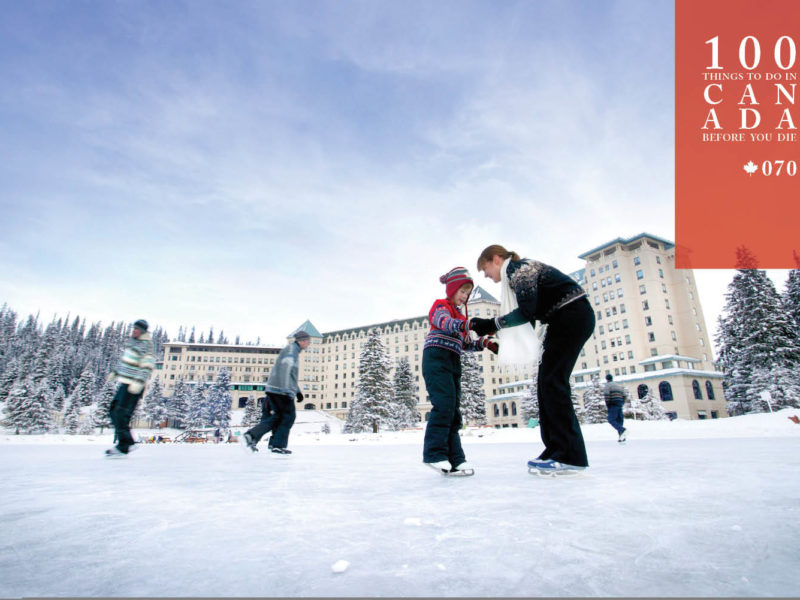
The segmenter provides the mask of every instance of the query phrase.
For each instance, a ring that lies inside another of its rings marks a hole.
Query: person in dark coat
[[[487,337],[475,340],[470,336],[469,319],[460,309],[463,305],[466,312],[466,303],[475,284],[464,267],[456,267],[440,278],[440,282],[446,284],[446,299],[435,300],[429,312],[430,329],[426,337],[423,350],[422,365],[423,376],[432,407],[426,427],[423,451],[423,462],[438,471],[446,473],[460,471],[466,474],[473,474],[474,470],[466,461],[459,434],[462,423],[460,408],[461,392],[461,351],[477,351],[488,348],[497,354],[498,345]]]
[[[606,382],[603,389],[604,398],[607,409],[607,421],[618,433],[618,441],[623,443],[626,439],[626,430],[624,423],[623,409],[625,400],[625,392],[623,387],[613,381],[613,377],[609,372],[606,376]]]
[[[262,415],[260,423],[241,435],[240,442],[254,452],[258,451],[257,444],[266,433],[273,432],[268,445],[271,452],[275,454],[291,454],[291,450],[287,449],[289,434],[296,417],[294,398],[299,404],[304,399],[298,383],[299,354],[312,343],[309,333],[301,330],[294,334],[294,340],[281,350],[270,373],[266,386],[267,397],[262,405]]]
[[[519,307],[507,314],[494,318],[472,320],[471,327],[480,335],[492,334],[501,329],[539,321],[547,325],[538,374],[537,390],[540,412],[539,423],[544,449],[540,456],[528,463],[530,469],[551,473],[584,470],[588,465],[588,459],[580,426],[573,407],[571,396],[570,376],[582,348],[593,332],[595,325],[595,315],[582,287],[570,277],[553,267],[534,260],[525,259],[499,245],[491,245],[483,251],[477,261],[478,270],[495,282],[504,281],[516,300]]]
[[[116,445],[105,451],[106,456],[111,458],[127,455],[135,443],[130,430],[130,420],[143,393],[147,382],[155,365],[153,342],[148,331],[148,324],[144,319],[135,321],[130,338],[127,341],[123,352],[114,370],[109,373],[107,381],[116,380],[118,384],[117,390],[109,408],[109,416],[114,427]]]

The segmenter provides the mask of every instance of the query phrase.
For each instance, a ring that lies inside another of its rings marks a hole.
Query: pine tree
[[[719,360],[725,372],[725,394],[730,414],[761,411],[763,407],[757,396],[759,390],[754,387],[754,371],[758,369],[795,371],[800,363],[800,346],[793,320],[782,304],[774,285],[764,271],[756,269],[742,269],[737,272],[728,288],[725,307],[719,321],[719,331],[716,339],[719,347]]]
[[[27,431],[28,422],[26,418],[26,413],[29,403],[35,392],[35,386],[30,376],[17,380],[11,388],[6,401],[4,425],[8,428],[14,430],[16,434],[23,433]]]
[[[603,386],[600,382],[599,374],[592,375],[591,385],[583,395],[584,422],[591,424],[607,422],[607,410],[605,402]]]
[[[78,433],[81,421],[80,405],[74,396],[70,396],[65,411],[63,422],[66,433],[73,435]]]
[[[0,402],[5,401],[9,394],[20,373],[20,364],[19,359],[15,358],[9,361],[0,379]]]
[[[580,424],[586,423],[586,412],[576,392],[572,389],[571,396],[572,404],[576,415]]]
[[[796,336],[800,339],[800,269],[790,270],[785,286],[785,290],[782,299],[784,308],[793,323]]]
[[[379,333],[377,329],[371,329],[360,356],[359,365],[359,380],[356,392],[356,396],[350,407],[345,428],[346,432],[359,432],[367,430],[377,433],[381,425],[387,426],[391,425],[390,408],[392,398],[390,379],[391,363]]]
[[[186,426],[187,429],[191,429],[202,428],[206,426],[206,420],[208,413],[208,387],[205,382],[198,382],[193,388],[189,396],[189,402]]]
[[[464,424],[482,425],[486,424],[486,400],[480,366],[473,352],[463,352],[461,356],[462,375],[461,380],[461,409],[462,419]]]
[[[112,426],[110,415],[110,409],[116,390],[116,384],[112,381],[108,381],[103,386],[94,396],[94,407],[91,414],[92,423],[96,426],[101,428],[101,434],[104,428]]]
[[[178,428],[186,428],[189,418],[189,404],[191,391],[185,383],[183,379],[179,379],[176,384],[172,394],[167,403],[168,411],[168,416],[172,421],[172,426]]]
[[[259,411],[255,397],[250,396],[246,402],[244,416],[243,415],[242,425],[246,427],[252,427],[260,422],[261,415],[261,411]],[[265,397],[264,402],[268,401]]]
[[[214,383],[209,390],[208,412],[207,423],[212,426],[218,427],[222,429],[228,429],[230,421],[233,400],[230,390],[230,375],[228,369],[224,367],[219,371]]]
[[[64,407],[66,398],[63,387],[57,386],[53,394],[52,401],[52,408],[55,413],[61,413]]]
[[[91,368],[88,364],[83,370],[77,384],[68,398],[71,399],[75,398],[79,406],[88,406],[92,404],[94,388],[94,376]]]
[[[163,395],[163,389],[159,377],[155,377],[153,381],[149,383],[144,399],[144,411],[145,417],[150,423],[150,427],[160,427],[163,422],[167,419],[168,415],[167,403]]]
[[[750,392],[752,397],[751,406],[752,412],[770,412],[784,408],[800,408],[800,385],[790,369],[779,365],[772,365],[771,367],[763,366],[758,366],[753,369]],[[767,399],[763,396],[765,392],[768,394]]]
[[[655,396],[651,388],[648,386],[647,392],[644,397],[640,399],[636,407],[631,400],[631,406],[632,410],[631,417],[637,417],[643,420],[668,420],[668,416],[664,410],[660,399]]]
[[[33,393],[26,398],[23,404],[20,416],[21,428],[25,433],[46,433],[53,430],[55,426],[54,416],[52,410],[52,398],[48,387],[45,381],[38,382],[32,381]]]
[[[393,379],[393,388],[394,404],[397,417],[397,428],[408,428],[416,426],[419,420],[416,408],[418,401],[415,390],[415,382],[408,359],[404,357],[397,362]]]
[[[530,421],[530,419],[539,419],[538,387],[538,373],[533,378],[533,379],[520,403],[520,413],[525,421]]]

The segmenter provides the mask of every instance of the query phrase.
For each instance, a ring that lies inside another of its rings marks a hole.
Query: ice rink
[[[800,428],[783,413],[704,422],[632,423],[630,442],[618,445],[606,424],[584,427],[591,466],[584,477],[566,480],[542,479],[528,474],[524,463],[541,449],[537,429],[464,436],[464,447],[477,472],[472,478],[444,478],[421,465],[421,434],[295,436],[292,457],[281,459],[264,452],[247,454],[237,445],[146,445],[125,459],[109,460],[101,456],[111,437],[77,442],[53,435],[53,439],[4,435],[0,441],[0,596],[796,596],[800,588]]]

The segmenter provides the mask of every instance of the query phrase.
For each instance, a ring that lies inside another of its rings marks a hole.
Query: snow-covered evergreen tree
[[[725,392],[729,414],[759,412],[763,407],[758,397],[759,389],[754,387],[754,372],[757,368],[795,371],[800,363],[800,346],[793,319],[784,307],[774,285],[764,271],[752,268],[738,270],[729,286],[716,340],[719,348],[719,360],[725,372]],[[749,264],[745,257],[742,264]]]
[[[590,387],[584,392],[583,396],[584,422],[590,424],[601,423],[606,422],[608,412],[605,404],[603,384],[602,385],[598,374],[592,376]]]
[[[652,389],[648,386],[646,394],[634,404],[633,398],[631,401],[631,418],[635,418],[645,420],[668,420],[668,416],[664,410],[660,398],[656,397]]]
[[[168,409],[166,400],[163,395],[163,389],[159,377],[155,377],[147,386],[147,390],[143,399],[144,405],[144,413],[145,417],[150,423],[150,427],[158,427],[168,418]]]
[[[539,420],[538,389],[538,374],[535,374],[530,385],[528,387],[525,395],[520,402],[520,412],[523,418],[527,423],[531,418]]]
[[[63,419],[63,423],[66,433],[74,435],[78,433],[81,421],[81,417],[80,406],[75,397],[71,396],[68,400]]]
[[[27,433],[46,433],[53,430],[55,426],[55,421],[52,409],[52,396],[45,379],[38,382],[33,381],[33,394],[29,396],[23,404],[21,414],[21,430]]]
[[[91,420],[94,426],[100,427],[102,433],[105,428],[112,427],[110,416],[110,409],[117,387],[114,381],[107,381],[99,391],[94,395],[94,405],[91,414]]]
[[[386,427],[391,426],[391,405],[392,399],[390,373],[391,369],[391,363],[378,330],[372,329],[369,333],[360,356],[359,365],[359,380],[356,392],[356,396],[349,409],[345,429],[347,433],[366,431],[377,432],[382,425]]]
[[[794,325],[795,333],[800,339],[800,268],[790,271],[785,285],[785,289],[782,298],[784,308]]]
[[[7,398],[15,382],[18,378],[20,373],[20,362],[18,358],[12,358],[7,364],[5,370],[0,377],[0,402],[5,401]]]
[[[487,421],[486,416],[486,399],[483,384],[483,378],[474,352],[464,352],[461,355],[462,374],[461,379],[461,399],[460,403],[463,425],[485,425]]]
[[[83,370],[77,384],[73,390],[69,397],[70,400],[75,399],[79,406],[88,406],[92,404],[95,385],[95,377],[92,371],[91,366],[87,365]]]
[[[243,415],[242,425],[249,428],[259,423],[261,418],[261,412],[257,404],[256,397],[250,396],[246,402],[244,416]],[[264,401],[266,402],[266,397]]]
[[[31,381],[26,378],[13,382],[7,395],[4,410],[4,415],[3,426],[19,434],[21,431],[19,425],[19,416],[26,398],[33,392],[30,388]]]
[[[209,390],[207,422],[209,426],[219,427],[226,430],[229,426],[233,400],[230,390],[230,374],[227,368],[223,367],[219,372],[213,384]]]
[[[408,428],[416,426],[418,422],[418,414],[416,408],[418,401],[415,389],[415,382],[408,359],[403,356],[396,364],[393,380],[393,394],[397,428]]]
[[[189,411],[191,391],[182,378],[177,381],[172,394],[167,403],[168,411],[168,416],[172,422],[172,426],[178,428],[186,428],[189,420]]]
[[[769,412],[786,408],[800,408],[800,383],[794,373],[784,366],[774,364],[770,367],[764,366],[757,366],[753,369],[750,389],[751,397],[751,406],[752,412]],[[764,392],[768,393],[768,397],[764,397]]]
[[[187,429],[198,428],[202,428],[206,426],[206,419],[209,412],[208,407],[208,401],[209,397],[207,384],[204,382],[198,382],[193,388],[189,396],[189,402],[186,426]]]
[[[574,410],[578,419],[579,423],[583,424],[586,423],[586,412],[578,395],[573,389],[571,392],[571,398]]]

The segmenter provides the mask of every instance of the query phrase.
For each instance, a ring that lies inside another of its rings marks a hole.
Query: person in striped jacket
[[[446,299],[435,300],[429,312],[430,329],[425,339],[422,362],[423,376],[432,407],[425,431],[423,454],[423,463],[442,473],[460,472],[473,475],[474,471],[466,461],[459,434],[462,423],[460,408],[461,390],[461,352],[466,351],[480,351],[487,348],[496,354],[498,350],[497,344],[488,337],[475,339],[471,337],[466,304],[475,284],[464,267],[456,267],[440,278],[440,282],[446,285]]]
[[[155,365],[153,343],[148,330],[148,324],[144,319],[135,321],[131,335],[115,368],[107,377],[108,381],[117,380],[118,386],[109,410],[110,418],[115,429],[116,445],[105,452],[107,457],[115,457],[127,455],[134,443],[130,428],[130,420],[143,393],[146,384]]]

